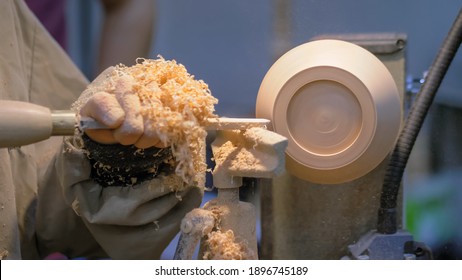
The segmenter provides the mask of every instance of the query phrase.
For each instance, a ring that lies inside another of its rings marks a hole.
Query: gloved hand
[[[70,257],[89,248],[94,252],[103,251],[112,259],[152,259],[159,258],[161,253],[178,231],[180,222],[186,213],[199,206],[202,199],[205,176],[197,175],[191,183],[184,180],[182,176],[175,174],[179,164],[173,154],[173,148],[162,148],[154,147],[171,144],[176,145],[176,139],[168,140],[170,136],[159,133],[161,141],[152,126],[161,124],[150,119],[143,119],[143,100],[136,95],[138,76],[133,77],[117,67],[110,67],[92,82],[72,106],[73,111],[82,117],[91,117],[110,128],[106,130],[85,131],[83,135],[78,133],[73,137],[65,138],[63,152],[58,154],[52,172],[45,172],[52,180],[46,180],[50,195],[48,201],[52,201],[56,197],[65,197],[66,203],[75,214],[62,211],[47,211],[64,223],[51,226],[47,223],[41,224],[42,234],[39,241],[50,249],[43,253],[63,252],[71,246],[71,253],[65,253]],[[69,245],[68,238],[76,236],[84,242],[76,242]],[[157,109],[157,102],[149,97],[149,108]],[[63,246],[51,244],[55,239],[63,239]],[[66,226],[73,221],[68,216],[75,220],[79,228]],[[50,221],[49,216],[45,216],[41,221]],[[155,85],[150,85],[149,90],[156,90]],[[149,91],[153,96],[157,93]],[[53,204],[45,202],[45,206]]]
[[[105,125],[109,129],[87,129],[81,137],[91,163],[92,168],[91,177],[102,186],[124,186],[138,184],[143,181],[152,179],[162,173],[169,174],[173,172],[171,162],[172,155],[170,149],[166,148],[169,144],[160,140],[155,131],[148,122],[143,119],[142,110],[140,99],[134,90],[136,86],[135,80],[132,76],[121,73],[115,73],[116,67],[109,67],[98,76],[87,88],[72,108],[82,117],[90,117]]]
[[[155,131],[145,122],[141,113],[141,108],[140,99],[134,91],[135,81],[132,77],[128,75],[118,76],[112,93],[98,90],[106,77],[114,71],[114,67],[110,67],[101,74],[90,84],[89,89],[95,91],[88,100],[84,103],[79,112],[81,117],[90,117],[107,126],[109,129],[88,129],[85,132],[92,140],[104,144],[113,144],[118,143],[124,145],[134,145],[138,148],[146,149],[144,148],[155,147],[162,148],[166,147],[169,143],[163,143],[159,138]]]

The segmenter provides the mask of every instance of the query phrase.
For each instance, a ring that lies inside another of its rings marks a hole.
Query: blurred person
[[[147,57],[150,51],[151,43],[154,31],[153,30],[155,14],[155,0],[100,0],[104,11],[104,19],[99,47],[99,52],[97,70],[98,74],[108,67],[114,65],[121,63],[128,66],[132,65],[138,57]]]
[[[24,0],[28,6],[34,13],[41,22],[42,24],[53,37],[60,45],[63,49],[67,50],[67,25],[65,12],[66,8],[66,4],[67,0]]]
[[[82,101],[81,115],[106,120],[112,124],[111,128],[97,133],[117,136],[113,138],[116,143],[109,145],[99,143],[98,135],[75,137],[54,137],[36,144],[0,149],[0,225],[0,259],[44,259],[57,254],[62,258],[158,259],[164,249],[179,230],[180,221],[187,212],[200,205],[203,190],[197,186],[189,186],[179,193],[163,185],[155,169],[165,176],[173,176],[168,168],[163,168],[163,157],[169,153],[170,148],[163,148],[150,130],[124,131],[119,128],[131,123],[136,112],[128,112],[123,105],[125,98],[131,98],[121,90],[122,100],[99,100],[95,97]],[[68,109],[87,88],[88,82],[62,49],[44,28],[22,0],[2,0],[0,4],[0,100],[14,100],[34,103],[53,109]],[[137,139],[149,139],[143,143],[144,153],[135,153]],[[157,166],[153,168],[151,156],[156,155]],[[117,113],[107,109],[108,101]],[[119,165],[107,168],[112,162]],[[111,72],[109,67],[102,75]],[[98,78],[90,84],[98,84]]]
[[[103,20],[100,32],[98,48],[98,59],[94,66],[96,73],[99,73],[108,67],[121,63],[128,66],[132,65],[138,57],[148,57],[152,41],[154,31],[155,5],[156,0],[98,0],[102,8],[102,16]],[[37,17],[63,49],[67,50],[68,45],[68,41],[66,14],[66,8],[67,0],[24,0]]]

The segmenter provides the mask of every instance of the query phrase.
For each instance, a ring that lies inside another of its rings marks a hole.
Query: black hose
[[[397,204],[399,191],[404,171],[418,134],[439,87],[462,41],[462,9],[461,9],[438,53],[416,98],[412,106],[393,152],[386,170],[381,196],[380,206],[378,215],[377,232],[385,234],[394,234],[397,230]]]

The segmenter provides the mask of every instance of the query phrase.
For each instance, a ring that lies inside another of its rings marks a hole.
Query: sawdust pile
[[[263,129],[261,128],[251,128],[245,131],[234,131],[234,137],[228,137],[231,139],[218,146],[213,147],[213,159],[217,165],[216,169],[221,168],[231,171],[238,171],[243,173],[247,172],[249,173],[261,171],[265,171],[269,163],[261,160],[269,157],[262,152],[262,151],[256,148],[261,140],[252,134],[253,130]]]
[[[215,220],[215,226],[211,232],[207,234],[204,244],[204,252],[202,258],[205,260],[249,260],[256,259],[256,253],[247,245],[246,241],[238,241],[235,236],[233,230],[222,230],[221,225],[222,217],[230,214],[231,209],[226,205],[220,205],[216,199],[208,202],[203,208],[211,213]]]
[[[238,143],[234,143],[230,141],[228,141],[221,146],[215,151],[214,155],[214,159],[217,164],[221,166],[225,165],[229,170],[242,169],[247,169],[251,168],[255,169],[261,162],[253,156],[253,154],[247,149]]]
[[[207,167],[203,156],[206,132],[204,127],[208,118],[215,118],[214,106],[219,101],[212,96],[207,84],[201,80],[196,80],[193,75],[189,74],[184,66],[173,60],[168,60],[161,57],[157,59],[138,59],[136,65],[129,67],[122,65],[115,66],[114,70],[87,89],[74,107],[78,106],[90,98],[94,93],[102,91],[113,93],[118,83],[128,77],[134,81],[131,91],[138,95],[141,105],[141,113],[144,118],[145,126],[155,131],[163,144],[171,147],[175,162],[175,174],[181,177],[187,185],[197,184]]]
[[[203,258],[207,260],[248,260],[255,259],[255,255],[253,251],[249,249],[244,242],[236,242],[234,234],[232,230],[228,230],[224,232],[219,230],[217,231],[213,231],[208,234],[206,242],[207,250],[204,254]]]

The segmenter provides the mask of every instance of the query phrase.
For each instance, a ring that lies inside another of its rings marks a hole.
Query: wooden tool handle
[[[16,147],[33,143],[44,140],[50,137],[52,130],[52,123],[50,110],[48,108],[34,104],[25,102],[5,100],[0,100],[0,147]]]

